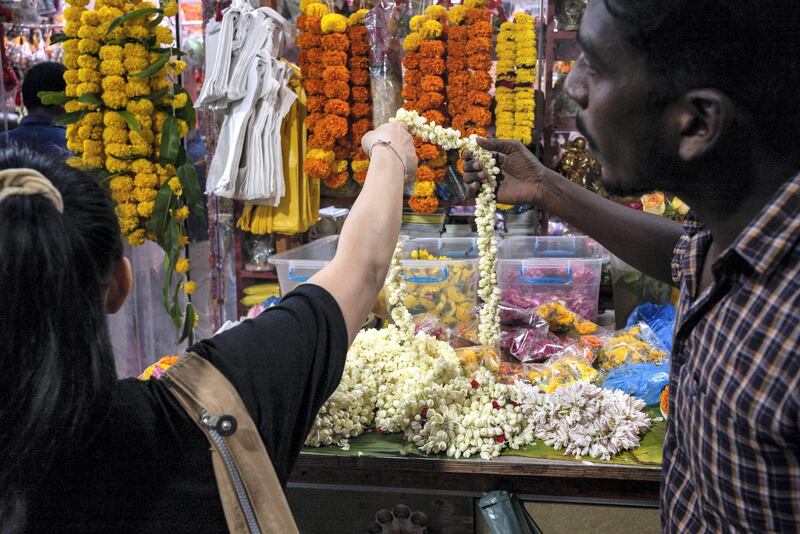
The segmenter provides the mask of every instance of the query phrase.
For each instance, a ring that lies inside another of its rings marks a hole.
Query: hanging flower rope
[[[533,17],[525,13],[518,13],[515,17],[514,35],[516,60],[515,59],[516,75],[514,87],[514,124],[512,138],[528,145],[532,142],[532,133],[535,121],[535,103],[534,86],[536,78],[536,64],[537,60],[536,37]]]
[[[497,62],[496,67],[495,111],[496,117],[496,138],[508,140],[514,139],[514,88],[516,77],[516,61],[515,24],[512,20],[500,24],[496,47]]]
[[[163,302],[177,329],[183,327],[181,340],[189,336],[198,318],[190,302],[182,312],[177,302],[180,288],[188,295],[195,290],[196,284],[184,280],[189,269],[189,259],[179,257],[188,241],[183,224],[191,211],[203,211],[203,199],[194,165],[188,159],[181,140],[195,124],[195,115],[191,100],[185,90],[173,81],[187,66],[177,57],[172,30],[160,24],[164,17],[175,17],[179,8],[174,0],[170,0],[157,7],[146,0],[135,4],[118,0],[97,0],[91,9],[86,8],[88,0],[71,0],[63,13],[66,21],[63,36],[54,36],[53,42],[63,42],[66,87],[64,92],[42,92],[39,96],[45,104],[62,104],[66,112],[54,122],[67,127],[67,148],[76,155],[67,161],[70,165],[98,174],[111,191],[123,235],[131,246],[141,245],[148,239],[155,241],[165,250]]]
[[[492,62],[490,54],[492,37],[491,14],[486,6],[487,0],[467,0],[462,7],[451,10],[451,19],[466,28],[459,31],[459,40],[455,40],[453,44],[457,55],[454,63],[465,59],[465,70],[459,71],[460,76],[452,82],[458,99],[452,123],[453,127],[467,136],[474,134],[481,136],[487,136],[487,128],[492,122],[490,91],[493,83],[490,72]]]
[[[350,110],[351,119],[350,132],[352,139],[350,161],[353,178],[358,184],[363,185],[366,178],[369,163],[369,159],[360,148],[362,136],[372,128],[372,103],[369,70],[369,45],[366,28],[364,24],[364,16],[369,12],[365,8],[350,15],[348,22],[348,36],[350,40],[350,52],[349,63],[351,79]]]
[[[328,15],[328,7],[317,0],[303,0],[300,7],[303,13],[298,16],[297,26],[300,31],[296,42],[300,50],[298,61],[301,69],[302,83],[307,95],[307,109],[306,126],[309,133],[307,154],[303,166],[304,172],[314,179],[325,179],[333,174],[335,155],[332,149],[336,139],[318,135],[316,128],[326,116],[325,109],[326,102],[323,60],[326,54],[322,47],[322,17]]]
[[[431,122],[441,125],[447,125],[448,121],[444,95],[444,78],[446,67],[444,59],[446,29],[445,24],[447,12],[441,5],[428,6],[423,15],[413,16],[409,24],[412,31],[405,39],[403,44],[406,54],[404,61],[405,71],[403,94],[405,101],[405,108],[415,110]],[[413,193],[408,202],[409,207],[416,213],[432,213],[438,208],[439,202],[435,192],[435,182],[444,180],[446,174],[447,156],[442,149],[417,137],[414,141],[420,163],[416,174]]]

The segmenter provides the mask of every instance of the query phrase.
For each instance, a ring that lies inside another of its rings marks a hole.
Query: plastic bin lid
[[[498,248],[498,255],[501,260],[550,259],[566,259],[607,262],[609,258],[608,252],[597,242],[586,236],[565,236],[561,237],[541,236],[517,236],[504,239]]]

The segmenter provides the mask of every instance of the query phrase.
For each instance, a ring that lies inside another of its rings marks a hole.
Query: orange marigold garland
[[[417,111],[428,120],[443,126],[448,126],[448,116],[445,98],[445,76],[447,64],[444,58],[446,49],[445,44],[447,33],[447,10],[438,4],[427,7],[423,15],[412,17],[410,24],[411,31],[404,41],[403,46],[406,53],[403,62],[405,67],[403,96],[405,100],[404,108]],[[447,163],[447,155],[442,149],[419,138],[415,138],[415,147],[420,163],[415,179],[413,194],[408,202],[409,208],[418,213],[432,213],[438,208],[439,202],[435,193],[435,181],[443,181]]]
[[[466,0],[463,6],[456,6],[450,10],[449,16],[450,24],[462,28],[452,32],[451,38],[448,42],[448,60],[452,59],[452,66],[460,68],[455,72],[451,70],[448,91],[453,128],[459,130],[464,137],[474,134],[481,136],[487,136],[487,127],[492,123],[491,102],[481,96],[491,91],[492,81],[489,72],[491,68],[491,44],[492,32],[490,11],[486,6],[488,0]]]
[[[351,45],[349,61],[351,75],[350,116],[352,122],[350,130],[352,142],[352,152],[350,158],[350,168],[354,179],[358,184],[363,185],[366,178],[369,163],[369,159],[360,148],[362,138],[365,132],[372,128],[372,111],[369,75],[369,46],[366,28],[364,24],[364,16],[369,12],[365,8],[350,15],[348,22],[348,35]]]
[[[329,105],[330,99],[326,95],[325,64],[338,65],[337,44],[334,39],[327,39],[327,44],[333,51],[323,50],[322,17],[328,15],[328,7],[319,1],[303,4],[303,13],[298,16],[297,25],[300,32],[297,38],[297,44],[300,49],[298,62],[301,69],[302,83],[307,95],[308,114],[306,118],[306,126],[309,132],[308,151],[303,166],[304,172],[314,179],[328,179],[333,172],[335,156],[332,150],[336,138],[329,135],[330,131],[342,127],[328,120],[329,114],[325,108],[338,107],[338,101]]]
[[[322,76],[325,83],[324,95],[328,99],[324,106],[325,116],[315,125],[314,136],[325,138],[336,145],[333,150],[335,158],[329,175],[322,178],[324,184],[330,189],[338,189],[346,183],[349,177],[349,163],[347,159],[350,149],[349,134],[349,117],[351,113],[350,101],[350,84],[353,74],[348,68],[348,54],[351,44],[347,34],[348,20],[343,14],[330,13],[323,16],[321,20],[323,59],[323,69]]]

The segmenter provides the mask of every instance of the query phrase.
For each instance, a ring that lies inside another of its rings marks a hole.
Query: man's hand
[[[418,162],[412,136],[407,131],[403,125],[396,123],[387,123],[367,133],[362,138],[362,148],[368,156],[371,151],[386,150],[392,150],[379,142],[384,141],[389,142],[391,146],[404,164],[406,172],[406,179],[413,178],[416,173]]]
[[[542,183],[547,170],[529,150],[519,141],[505,141],[493,139],[478,139],[478,145],[487,150],[491,151],[501,171],[501,176],[497,176],[500,183],[496,193],[497,201],[502,203],[511,204],[528,203],[539,204],[542,198]],[[474,195],[478,191],[480,184],[488,178],[488,174],[481,163],[473,158],[471,153],[465,150],[462,154],[464,174],[463,180],[469,191]]]

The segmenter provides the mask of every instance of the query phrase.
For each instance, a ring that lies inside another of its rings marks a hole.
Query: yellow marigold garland
[[[42,93],[42,99],[63,104],[66,114],[58,120],[67,126],[67,148],[76,155],[68,160],[68,164],[98,174],[110,190],[123,235],[132,246],[139,246],[149,239],[157,241],[166,252],[165,295],[164,304],[178,328],[183,323],[183,337],[188,336],[198,317],[189,303],[184,316],[177,305],[177,289],[171,292],[172,274],[179,262],[184,269],[180,274],[188,272],[188,260],[179,259],[181,249],[187,242],[182,222],[188,217],[190,209],[202,209],[202,198],[195,169],[180,146],[180,138],[186,135],[194,118],[192,103],[183,89],[173,83],[170,77],[179,75],[187,65],[174,56],[174,36],[169,28],[151,24],[157,16],[175,16],[178,4],[171,0],[160,7],[146,1],[136,3],[117,0],[97,0],[91,9],[86,8],[87,0],[71,0],[64,11],[66,40],[63,44],[66,88],[63,94]],[[181,285],[188,294],[195,286],[188,282]]]
[[[533,17],[525,13],[518,13],[515,17],[514,37],[516,58],[516,77],[514,89],[514,118],[513,139],[518,139],[526,145],[532,143],[532,131],[534,127],[535,115],[535,100],[534,87],[537,56],[535,26]]]

